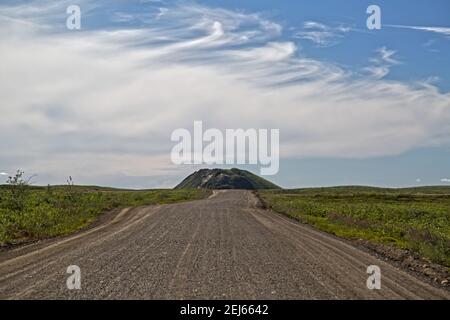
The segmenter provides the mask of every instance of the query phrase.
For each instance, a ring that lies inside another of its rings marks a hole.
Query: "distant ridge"
[[[248,190],[267,189],[282,189],[273,183],[248,171],[234,168],[232,169],[202,169],[193,173],[183,180],[180,184],[175,187],[175,189],[192,188],[217,189],[244,189]]]

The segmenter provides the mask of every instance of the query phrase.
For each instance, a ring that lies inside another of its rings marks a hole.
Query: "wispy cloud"
[[[167,10],[169,9],[163,7],[159,8],[159,11],[157,15],[157,19],[161,18],[164,15],[169,11]]]
[[[304,22],[302,30],[296,32],[295,37],[311,41],[318,46],[323,47],[328,47],[337,44],[341,38],[343,38],[345,33],[346,33],[352,30],[350,28],[342,25],[332,27],[318,22],[312,21]]]
[[[391,66],[401,63],[394,58],[396,51],[394,50],[390,50],[386,47],[382,47],[376,50],[377,56],[368,60],[372,63],[372,64],[364,69],[364,70],[370,73],[374,77],[378,79],[384,78],[385,76],[389,74]]]
[[[428,40],[424,43],[421,45],[424,47],[429,47],[433,46],[436,42],[436,39],[430,39]]]
[[[379,58],[374,60],[377,62],[381,62],[380,61],[388,63],[392,65],[393,64],[398,64],[399,62],[395,59],[393,58],[396,53],[396,51],[394,50],[390,50],[385,47],[382,47],[378,49],[377,52],[379,54]]]
[[[0,175],[3,176],[8,176],[9,174],[5,172],[0,172]]]
[[[113,17],[112,17],[111,21],[116,22],[127,22],[134,21],[132,20],[136,17],[134,15],[121,12],[115,12]]]
[[[435,33],[450,37],[450,27],[443,27],[423,26],[417,26],[399,25],[385,25],[389,27],[408,29]]]
[[[450,178],[444,178],[440,180],[442,181],[440,182],[450,182]]]
[[[366,67],[364,70],[368,72],[370,74],[375,78],[380,79],[384,78],[385,76],[389,74],[390,70],[391,69],[387,66],[380,66],[373,65]]]

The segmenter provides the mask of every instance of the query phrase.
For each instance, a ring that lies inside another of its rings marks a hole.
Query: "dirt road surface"
[[[69,237],[18,249],[0,254],[0,299],[6,299],[450,299],[449,293],[433,287],[398,269],[336,238],[272,212],[257,208],[258,199],[249,191],[219,191],[208,199],[171,205],[143,207],[123,210],[102,224],[83,232]],[[378,265],[381,270],[381,290],[369,290],[365,284],[369,276],[366,272],[369,265]],[[71,265],[79,266],[81,271],[81,290],[68,290],[66,283],[68,276],[67,267]]]

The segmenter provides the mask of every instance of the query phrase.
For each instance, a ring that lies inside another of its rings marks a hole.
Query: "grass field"
[[[333,188],[319,188],[287,190],[257,191],[264,202],[275,211],[286,214],[318,228],[344,238],[368,240],[374,242],[393,245],[402,248],[407,248],[432,261],[450,267],[450,187],[432,187],[397,189],[388,189],[364,187],[335,187]]]
[[[211,191],[190,189],[174,190],[146,190],[142,191],[122,190],[110,188],[74,186],[75,185],[49,187],[11,186],[1,185],[0,190],[0,246],[20,242],[68,234],[76,231],[90,224],[102,213],[115,208],[155,204],[164,204],[204,198],[209,195]]]

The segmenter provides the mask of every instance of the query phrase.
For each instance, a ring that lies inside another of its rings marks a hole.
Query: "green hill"
[[[178,185],[174,189],[194,188],[215,189],[244,189],[248,190],[267,189],[280,189],[280,187],[248,171],[232,168],[234,169],[202,169],[191,174]]]

